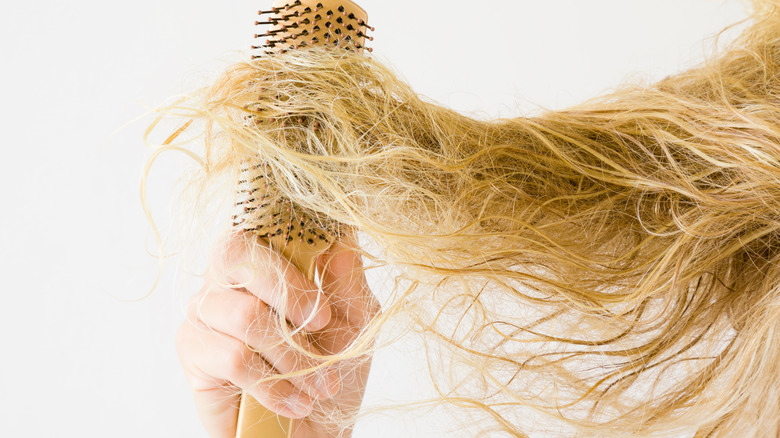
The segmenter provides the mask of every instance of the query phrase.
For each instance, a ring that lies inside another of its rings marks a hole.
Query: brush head
[[[330,46],[361,51],[371,49],[365,47],[365,41],[374,39],[366,33],[375,29],[367,24],[367,13],[356,4],[348,0],[276,0],[271,9],[257,12],[261,17],[255,24],[259,26],[268,26],[268,28],[255,34],[256,39],[264,40],[262,44],[252,46],[253,50],[259,51],[252,57],[257,57],[274,53],[283,53],[290,50],[313,46]]]
[[[259,158],[254,161],[250,160],[244,161],[239,178],[238,197],[233,222],[234,227],[269,241],[273,247],[279,250],[310,278],[314,277],[314,267],[317,256],[325,251],[340,234],[338,224],[290,201],[276,190],[268,172],[269,168]],[[366,40],[374,40],[365,33],[375,29],[368,25],[366,12],[350,0],[276,0],[270,10],[257,12],[261,18],[255,25],[268,27],[264,32],[260,32],[254,37],[265,39],[265,44],[252,46],[254,51],[253,58],[272,56],[309,47],[328,47],[339,50],[371,51],[365,45]],[[301,114],[287,114],[282,118],[262,120],[264,96],[260,96],[258,101],[246,108],[251,114],[247,116],[247,124],[259,127],[262,122],[270,129],[299,127],[314,131],[318,131],[318,123]]]

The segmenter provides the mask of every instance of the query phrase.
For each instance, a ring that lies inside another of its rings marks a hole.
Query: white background
[[[139,301],[153,285],[157,261],[146,254],[145,247],[154,248],[138,197],[138,183],[147,153],[141,137],[151,117],[127,124],[171,95],[207,84],[220,69],[246,56],[256,10],[268,8],[270,1],[137,0],[130,2],[47,0],[5,3],[0,18],[0,108],[3,144],[0,165],[0,268],[3,299],[0,303],[0,437],[204,437],[174,352],[173,335],[183,316],[179,301],[195,291],[198,280],[176,275],[174,259],[166,266],[160,287],[149,297]],[[672,0],[547,0],[461,1],[361,0],[375,31],[374,54],[394,67],[421,95],[481,118],[519,116],[541,106],[561,108],[606,91],[626,80],[655,80],[691,65],[712,45],[702,41],[745,16],[744,5],[738,1]],[[413,348],[384,351],[376,360],[366,399],[370,400],[413,398],[418,380]],[[359,424],[356,437],[448,436],[444,420],[371,416]],[[152,173],[152,205],[159,221],[165,223],[169,193],[184,160],[164,157]]]

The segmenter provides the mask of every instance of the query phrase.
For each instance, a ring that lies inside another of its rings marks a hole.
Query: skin
[[[359,255],[347,250],[345,244],[338,242],[317,260],[322,276],[322,292],[297,269],[272,249],[266,247],[252,264],[243,249],[242,235],[234,235],[218,244],[202,289],[189,302],[187,319],[177,331],[176,344],[178,356],[192,390],[198,415],[211,438],[231,438],[235,437],[240,391],[246,391],[272,412],[297,420],[294,438],[322,438],[331,436],[324,426],[309,419],[315,400],[331,400],[341,407],[359,406],[363,396],[371,361],[358,366],[329,366],[315,373],[254,385],[263,375],[301,370],[317,365],[318,361],[304,356],[283,340],[275,312],[286,305],[288,323],[304,329],[294,337],[305,349],[321,354],[331,354],[343,351],[380,308],[367,286]],[[289,289],[287,304],[280,301],[277,282],[284,282]],[[351,429],[340,436],[350,437]]]

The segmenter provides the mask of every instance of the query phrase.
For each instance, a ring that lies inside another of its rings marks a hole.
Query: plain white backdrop
[[[89,0],[66,2],[46,0],[5,4],[0,19],[0,112],[2,123],[2,158],[0,164],[0,262],[3,296],[0,306],[0,437],[204,437],[174,351],[174,332],[184,317],[179,301],[196,291],[198,280],[177,275],[174,261],[165,266],[159,288],[140,302],[154,281],[158,262],[145,251],[154,247],[137,192],[141,171],[148,153],[141,138],[152,117],[141,117],[147,106],[155,106],[170,96],[207,84],[224,67],[247,56],[256,10],[268,8],[270,1],[235,0],[230,2],[138,0],[124,3]],[[612,89],[624,81],[652,81],[695,64],[711,47],[711,35],[745,17],[745,4],[737,0],[513,0],[474,2],[460,1],[360,0],[375,28],[374,55],[393,66],[417,91],[432,100],[480,118],[521,116],[541,106],[559,109]],[[379,353],[368,385],[367,402],[413,399],[425,391],[424,378],[413,342]],[[370,416],[358,424],[355,437],[451,437],[445,418]],[[170,190],[185,160],[164,157],[153,170],[151,202],[158,220],[165,224]]]

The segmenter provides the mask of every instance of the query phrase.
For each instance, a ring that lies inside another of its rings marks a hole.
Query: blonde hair
[[[431,373],[442,395],[436,401],[474,412],[479,431],[521,437],[539,430],[522,419],[529,411],[565,423],[569,433],[587,436],[651,436],[695,432],[695,437],[736,436],[775,437],[780,433],[780,136],[780,1],[756,1],[752,25],[714,60],[646,87],[628,87],[565,110],[512,119],[479,121],[423,100],[391,71],[373,58],[346,51],[303,49],[234,65],[186,108],[184,117],[204,121],[203,179],[235,174],[245,159],[265,162],[280,192],[300,206],[367,235],[383,249],[378,255],[356,246],[361,254],[398,269],[395,297],[350,349],[332,360],[360,357],[372,351],[370,339],[395,315],[402,314],[446,352],[447,369]]]

